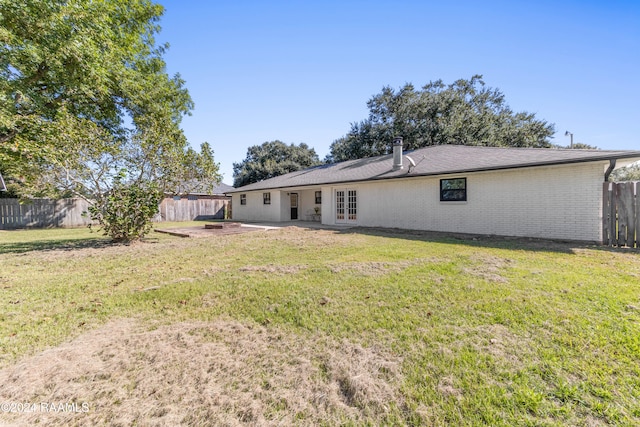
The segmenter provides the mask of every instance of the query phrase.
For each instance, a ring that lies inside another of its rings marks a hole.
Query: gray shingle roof
[[[206,185],[197,181],[189,181],[184,183],[174,190],[175,194],[207,195],[212,195],[221,196],[228,192],[234,191],[233,187],[224,183],[219,183],[212,188],[210,188]]]
[[[391,154],[387,155],[348,161],[327,165],[322,165],[276,177],[234,189],[227,193],[280,188],[285,188],[400,178],[418,176],[440,175],[550,165],[608,160],[613,159],[633,159],[640,160],[640,151],[620,150],[589,150],[526,148],[512,148],[453,145],[436,145],[405,152],[404,155],[413,159],[417,166],[409,171],[409,161],[403,157],[403,169],[392,171],[393,158]]]
[[[227,184],[220,182],[214,189],[213,195],[221,195],[223,194],[234,190],[234,187],[231,186]]]

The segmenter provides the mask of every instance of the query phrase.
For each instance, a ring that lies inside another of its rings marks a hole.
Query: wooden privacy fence
[[[92,222],[89,217],[81,215],[88,209],[89,203],[83,199],[73,198],[56,200],[46,199],[36,199],[21,203],[18,199],[11,199],[0,199],[0,230],[28,228],[69,227],[87,226]],[[166,198],[159,204],[160,211],[154,220],[159,222],[164,221],[188,221],[198,219],[223,219],[230,214],[230,198],[212,196],[214,197],[198,197],[197,199],[184,197],[178,200]]]
[[[25,203],[20,203],[18,199],[0,199],[0,229],[38,228],[55,227],[71,227],[87,225],[92,222],[89,218],[82,215],[87,209],[89,205],[87,201],[80,199],[67,198],[58,200],[44,199],[37,199],[31,200]]]
[[[640,198],[639,194],[640,188],[640,182],[605,182],[603,188],[603,243],[610,246],[629,247],[640,248]]]
[[[230,207],[230,198],[219,196],[205,197],[199,196],[197,199],[185,197],[179,198],[164,198],[160,205],[159,221],[184,221],[214,219],[223,219],[230,216],[226,214]]]

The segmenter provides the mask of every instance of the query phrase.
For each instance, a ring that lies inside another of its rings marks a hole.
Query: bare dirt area
[[[255,227],[233,227],[211,228],[205,228],[205,226],[198,226],[196,227],[188,227],[164,229],[160,228],[154,229],[155,232],[168,234],[180,237],[200,238],[205,237],[211,237],[235,234],[242,234],[254,231],[263,230],[263,228]]]
[[[380,422],[389,411],[389,402],[402,403],[399,390],[401,359],[377,348],[369,348],[323,336],[300,336],[281,330],[233,321],[187,322],[150,328],[135,320],[126,319],[114,321],[58,347],[49,349],[0,371],[0,401],[33,404],[28,413],[0,412],[0,424],[65,426],[74,425],[120,425],[163,426],[186,425],[250,425],[254,426],[340,424],[350,421]]]

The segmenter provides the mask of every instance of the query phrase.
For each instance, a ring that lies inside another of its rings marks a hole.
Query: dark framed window
[[[315,204],[321,204],[322,200],[322,192],[320,191],[315,191]]]
[[[466,178],[457,178],[453,179],[440,179],[440,201],[467,201],[467,183]]]
[[[188,200],[198,200],[198,196],[196,195],[188,195]]]
[[[266,205],[271,204],[271,200],[270,193],[263,193],[263,205],[264,203]]]
[[[246,205],[246,194],[240,194],[240,204],[242,205]]]

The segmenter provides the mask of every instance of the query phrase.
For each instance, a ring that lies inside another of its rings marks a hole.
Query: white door
[[[347,223],[357,223],[357,195],[356,190],[347,190]]]
[[[349,223],[353,224],[357,223],[357,193],[355,189],[341,189],[335,191],[336,201],[336,223]]]

